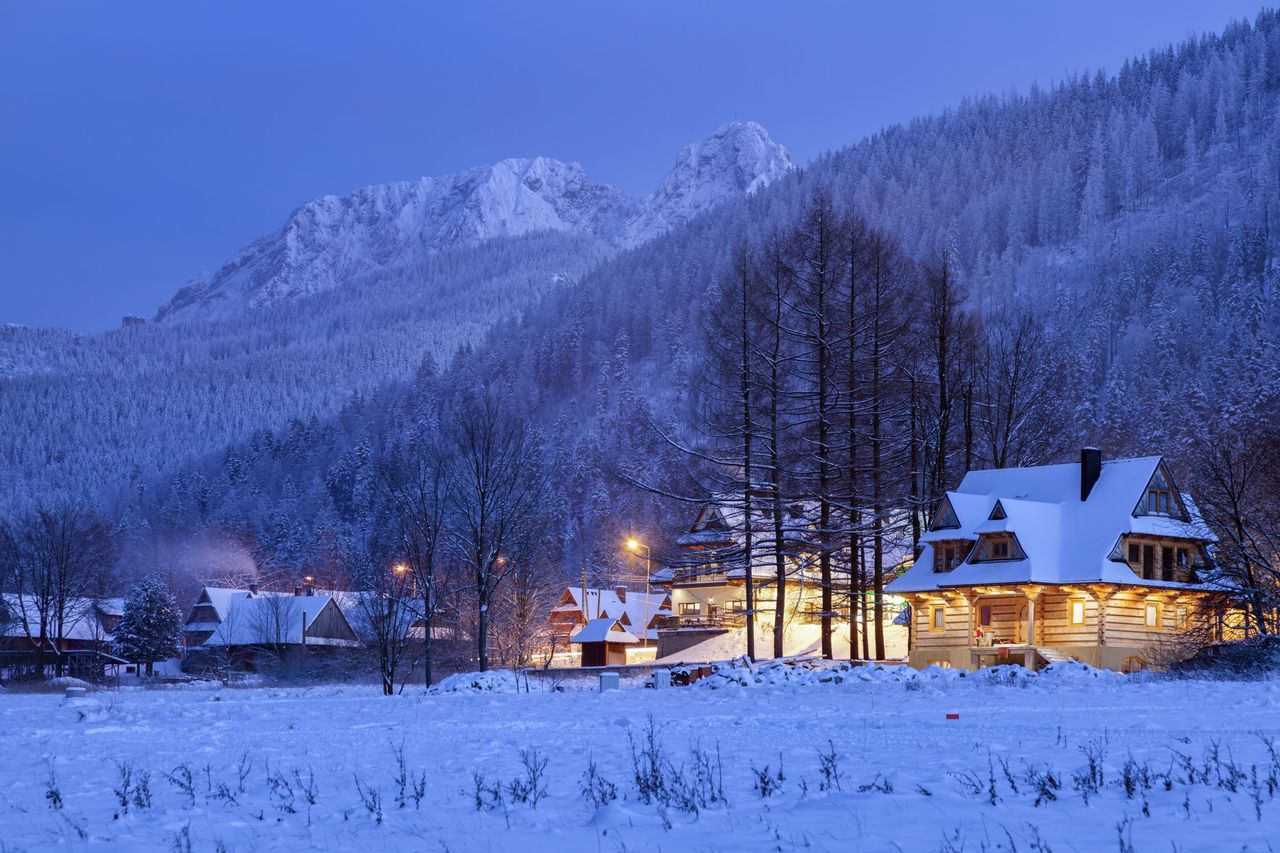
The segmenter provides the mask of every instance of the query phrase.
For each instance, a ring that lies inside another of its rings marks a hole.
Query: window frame
[[[987,604],[980,604],[978,607],[978,626],[985,628],[992,627],[994,615],[993,605],[989,603]]]
[[[1163,618],[1161,602],[1147,601],[1144,607],[1144,627],[1153,630],[1160,630],[1163,626]]]
[[[929,605],[928,618],[928,631],[931,633],[944,633],[946,630],[946,605],[935,605]]]
[[[1081,598],[1073,598],[1068,600],[1069,618],[1069,623],[1074,626],[1082,626],[1086,624],[1087,618],[1087,603],[1085,599]],[[1077,612],[1080,617],[1077,619]]]
[[[679,616],[698,616],[702,615],[702,601],[691,601],[679,602]]]

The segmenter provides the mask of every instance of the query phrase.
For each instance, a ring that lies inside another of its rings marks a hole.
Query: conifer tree
[[[178,655],[181,616],[173,597],[159,578],[150,577],[135,585],[126,599],[122,618],[115,632],[115,642],[121,655],[129,661],[146,664],[148,676],[153,674],[153,663]]]

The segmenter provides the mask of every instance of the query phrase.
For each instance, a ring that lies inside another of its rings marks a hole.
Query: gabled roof
[[[210,646],[304,644],[304,626],[309,631],[316,620],[327,607],[333,607],[339,617],[344,618],[334,599],[329,596],[263,595],[259,597],[242,597],[234,600],[227,614],[203,645]],[[306,635],[305,643],[309,645],[353,645],[351,641]]]
[[[657,616],[671,616],[669,593],[648,593],[627,591],[625,603],[619,599],[615,590],[588,588],[585,612],[588,619],[603,618],[621,619],[625,616],[635,636],[657,641],[657,630],[652,625]],[[562,607],[583,612],[581,587],[567,587],[561,598],[562,604],[552,611],[564,612]]]
[[[208,605],[214,610],[219,619],[225,619],[233,602],[251,595],[250,590],[216,587],[204,587],[200,595],[195,602],[195,606]]]
[[[638,638],[626,630],[617,619],[607,618],[591,619],[584,627],[570,638],[570,643],[607,642],[631,644],[641,642]]]
[[[1076,463],[968,472],[957,490],[946,494],[960,521],[959,529],[931,531],[921,537],[923,550],[913,567],[886,587],[887,591],[900,593],[979,585],[1014,583],[1064,584],[1093,582],[1186,588],[1189,584],[1141,579],[1128,565],[1109,559],[1119,538],[1130,533],[1150,533],[1202,541],[1214,540],[1188,496],[1182,496],[1189,518],[1134,514],[1152,478],[1163,467],[1161,456],[1103,461],[1099,478],[1084,502],[1080,500],[1080,465]],[[1026,556],[1020,559],[971,562],[972,556],[949,572],[935,573],[932,541],[963,538],[972,539],[1003,532],[1013,533]],[[991,518],[997,501],[1004,511],[1004,518]]]

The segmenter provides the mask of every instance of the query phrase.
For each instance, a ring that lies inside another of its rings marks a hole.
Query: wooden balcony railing
[[[692,614],[662,617],[657,620],[657,626],[659,630],[673,630],[703,628],[740,628],[745,626],[745,614],[739,613],[718,613],[714,614]]]

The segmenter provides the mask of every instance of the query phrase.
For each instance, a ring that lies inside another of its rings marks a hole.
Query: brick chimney
[[[620,602],[624,603],[626,602],[627,588],[621,584],[615,587],[616,595]]]
[[[1086,447],[1081,449],[1080,477],[1080,498],[1082,502],[1086,501],[1093,488],[1100,476],[1102,460],[1101,450],[1095,447]]]
[[[303,594],[303,586],[295,586],[293,591],[295,597],[301,597]]]

